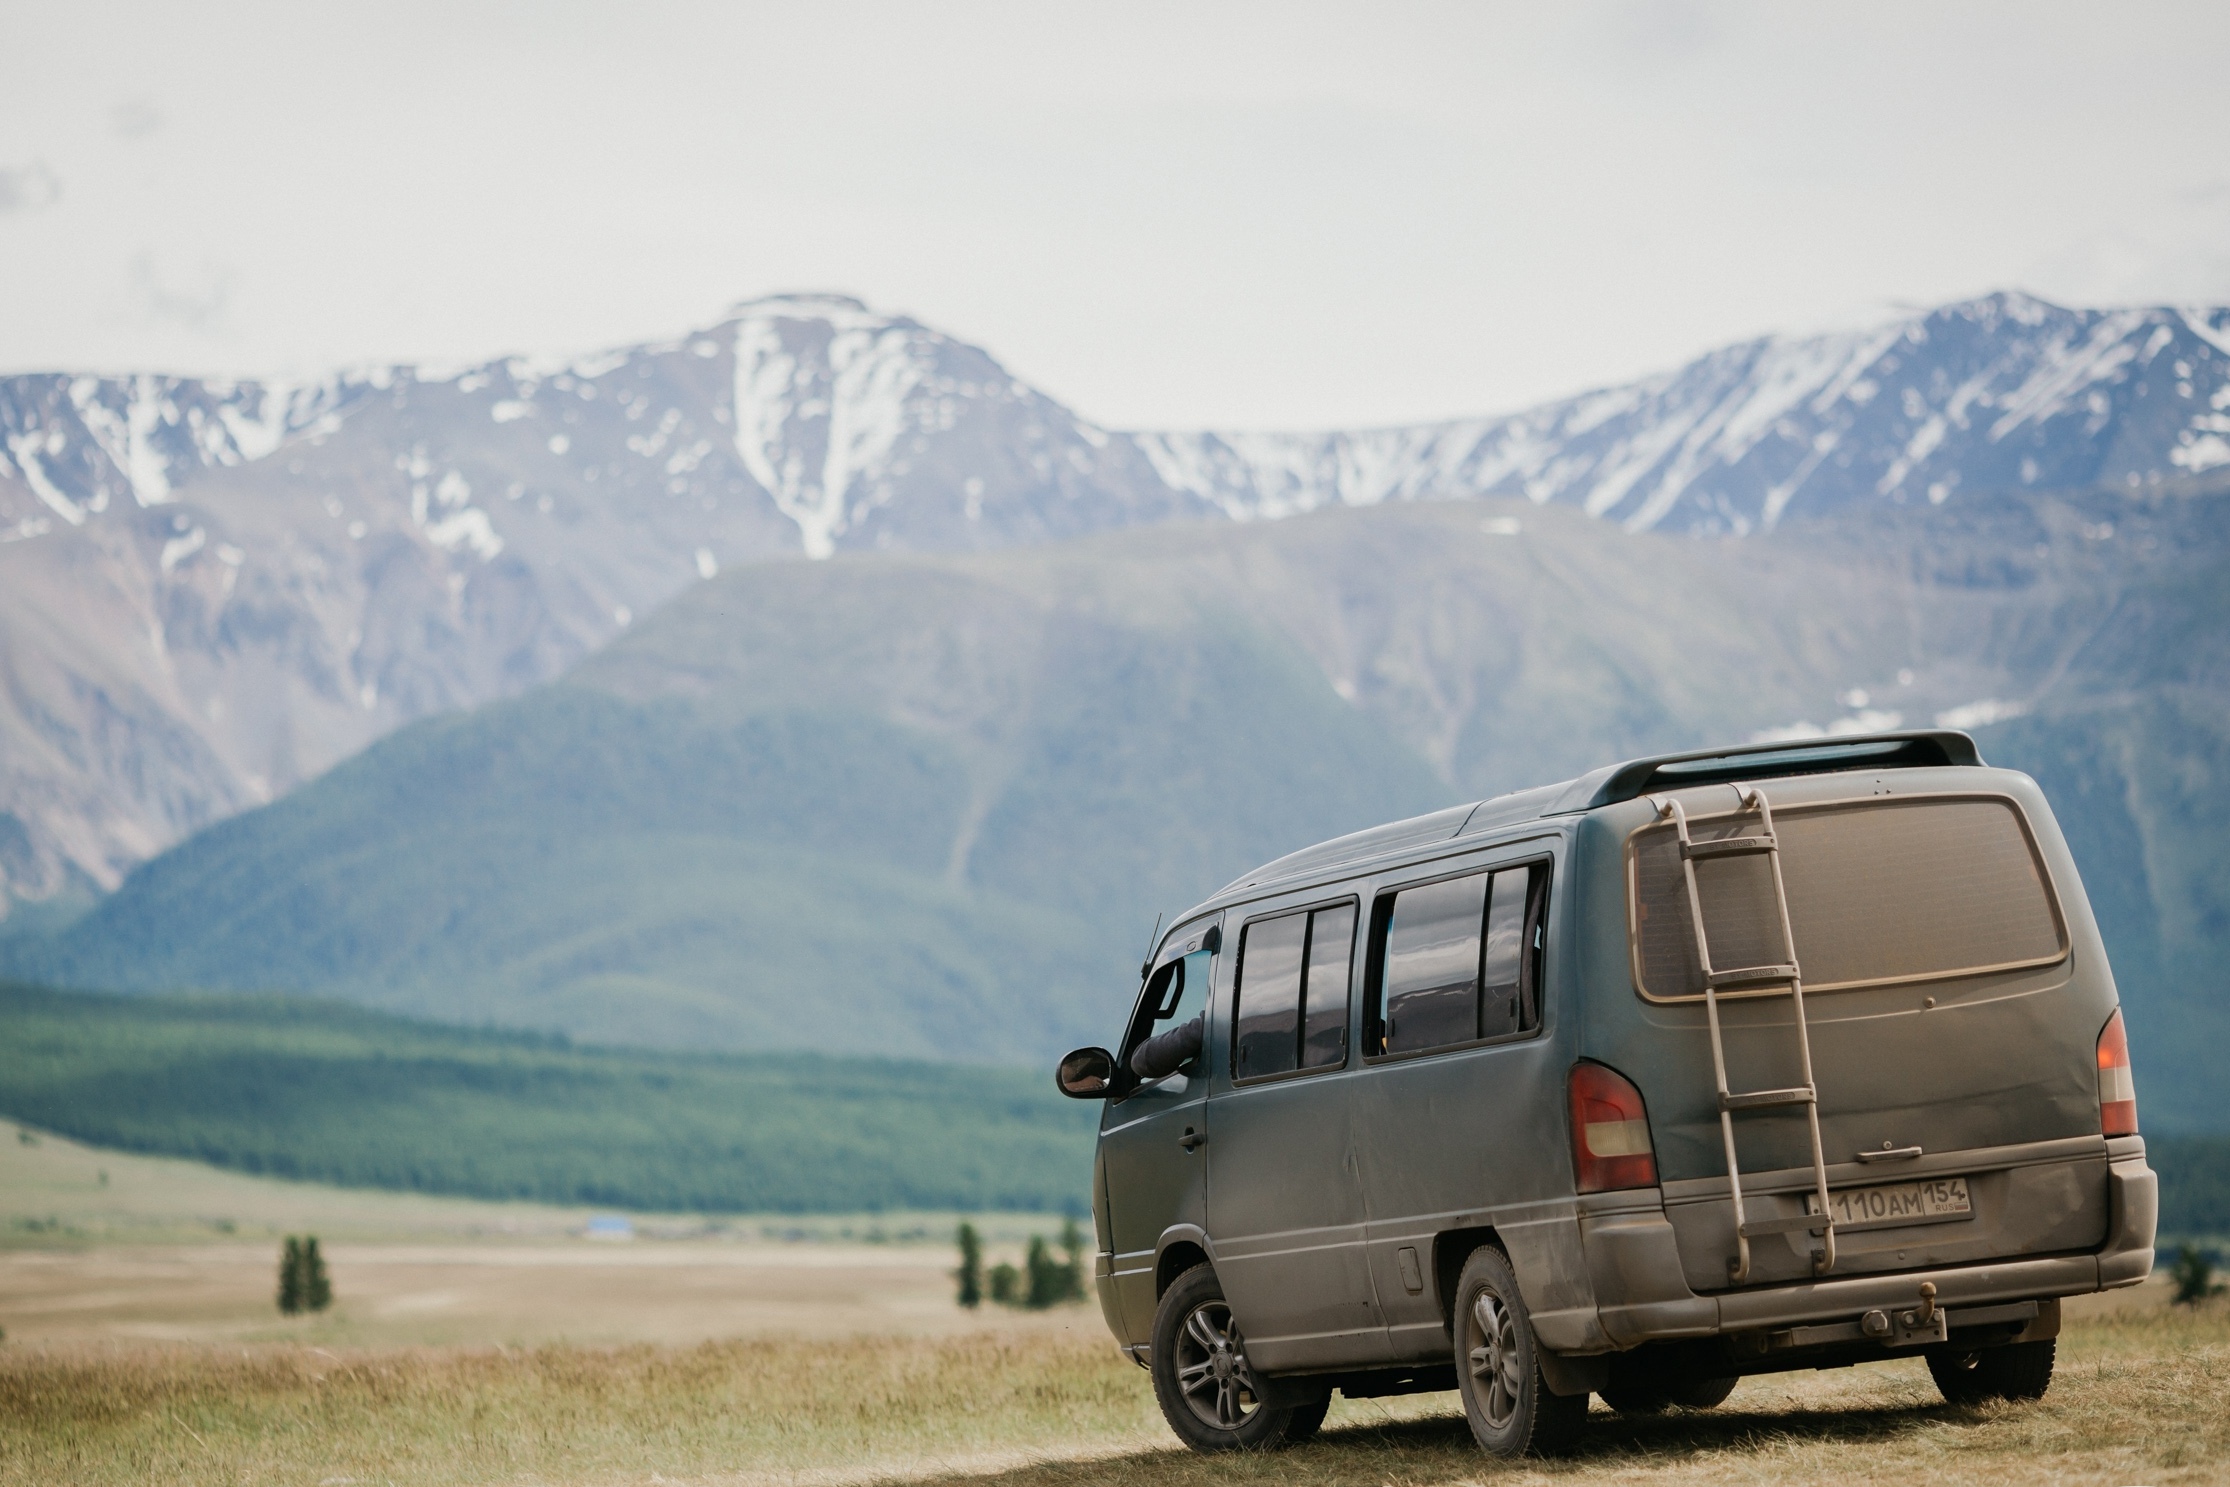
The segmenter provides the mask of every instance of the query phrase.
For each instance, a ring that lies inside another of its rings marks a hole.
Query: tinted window
[[[1377,1053],[1419,1052],[1529,1031],[1539,1024],[1538,968],[1547,885],[1546,867],[1531,864],[1411,887],[1379,900],[1376,912],[1374,1028]]]
[[[1309,946],[1302,1054],[1303,1067],[1323,1067],[1342,1063],[1345,1057],[1352,950],[1357,915],[1354,904],[1314,912]]]
[[[1304,913],[1251,922],[1243,932],[1237,996],[1234,1074],[1239,1078],[1251,1078],[1290,1071],[1298,1066],[1298,1031],[1302,975],[1309,915]]]
[[[1252,922],[1243,931],[1235,1016],[1234,1077],[1245,1080],[1298,1070],[1337,1066],[1345,1061],[1349,982],[1357,913],[1351,903]]]
[[[1383,1014],[1386,1052],[1414,1051],[1476,1039],[1483,912],[1490,875],[1481,873],[1404,890],[1395,895],[1385,941]]]
[[[1527,903],[1530,874],[1521,870],[1494,874],[1488,902],[1482,961],[1482,986],[1477,1037],[1494,1037],[1518,1031],[1523,1024],[1521,1013],[1521,985],[1527,923]]]
[[[1794,952],[1809,991],[1938,978],[2056,962],[2069,948],[2057,903],[2025,821],[2014,802],[1996,796],[1927,799],[1882,798],[1777,809],[1774,814]],[[1673,828],[1657,825],[1635,835],[1630,853],[1637,981],[1644,994],[1664,998],[1702,995],[1691,908]],[[1768,858],[1746,855],[1699,859],[1694,870],[1713,961],[1721,970],[1790,960]],[[1759,816],[1744,812],[1691,819],[1691,834],[1698,841],[1757,833]]]

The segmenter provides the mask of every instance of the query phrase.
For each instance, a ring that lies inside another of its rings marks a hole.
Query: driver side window
[[[1146,1080],[1164,1079],[1181,1089],[1184,1079],[1173,1072],[1178,1065],[1190,1062],[1191,1055],[1172,1051],[1172,1042],[1182,1042],[1188,1024],[1203,1018],[1212,969],[1213,951],[1201,949],[1168,962],[1150,977],[1119,1062],[1121,1066]],[[1144,1048],[1157,1071],[1138,1068],[1135,1062]],[[1197,1051],[1199,1038],[1192,1038],[1192,1047]]]

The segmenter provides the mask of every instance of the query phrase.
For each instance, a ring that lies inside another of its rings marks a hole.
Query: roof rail
[[[1760,778],[1779,777],[1844,770],[1931,767],[1979,767],[1984,763],[1971,736],[1956,730],[1917,730],[1770,742],[1656,756],[1617,765],[1582,777],[1549,814],[1586,810],[1636,798],[1658,790]]]

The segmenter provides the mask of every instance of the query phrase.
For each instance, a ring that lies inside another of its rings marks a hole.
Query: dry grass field
[[[949,1303],[942,1244],[859,1242],[874,1220],[818,1221],[825,1242],[783,1242],[785,1224],[642,1223],[643,1239],[608,1245],[575,1237],[583,1214],[311,1190],[44,1142],[26,1147],[0,1132],[0,1223],[37,1211],[0,1260],[0,1484],[147,1483],[369,1487],[373,1484],[934,1483],[942,1487],[1293,1482],[1381,1487],[1496,1481],[1747,1483],[1798,1481],[2122,1484],[2230,1481],[2230,1303],[2175,1310],[2159,1284],[2070,1306],[2057,1383],[2042,1403],[1962,1411],[1942,1405],[1919,1363],[1750,1379],[1717,1411],[1628,1422],[1597,1408],[1584,1449],[1573,1459],[1506,1468],[1475,1453],[1450,1396],[1338,1404],[1319,1443],[1275,1456],[1200,1459],[1174,1448],[1141,1372],[1114,1355],[1093,1311],[963,1314]],[[277,1246],[254,1234],[323,1226],[340,1300],[328,1316],[281,1320],[270,1305]]]
[[[912,1482],[999,1487],[1094,1483],[1450,1484],[1483,1480],[1605,1482],[2154,1483],[2223,1481],[2230,1476],[2230,1314],[2173,1314],[2151,1296],[2143,1306],[2092,1306],[2067,1329],[2059,1380],[2043,1403],[1961,1411],[1941,1405],[1918,1364],[1748,1380],[1720,1410],[1634,1422],[1597,1411],[1584,1449],[1571,1460],[1504,1468],[1476,1455],[1447,1395],[1380,1405],[1342,1402],[1319,1443],[1275,1456],[1201,1459],[1175,1449],[1155,1416],[1143,1373],[1115,1358],[1093,1328],[984,1328],[947,1337],[764,1338],[687,1346],[330,1349],[302,1344],[8,1346],[0,1355],[0,1483],[302,1484]]]

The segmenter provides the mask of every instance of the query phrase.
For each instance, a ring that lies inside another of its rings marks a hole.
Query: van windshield
[[[1886,798],[1774,809],[1795,954],[1807,990],[1830,990],[2018,969],[2055,963],[2068,953],[2064,920],[2025,818],[2013,800],[1997,796],[1946,796],[1911,799]],[[1628,839],[1629,905],[1636,987],[1653,1001],[1700,997],[1703,989],[1676,835],[1669,823],[1647,826]],[[1698,858],[1694,870],[1716,969],[1787,962],[1768,857],[1753,855]],[[1756,833],[1757,814],[1744,812],[1690,818],[1691,837],[1703,841]]]

